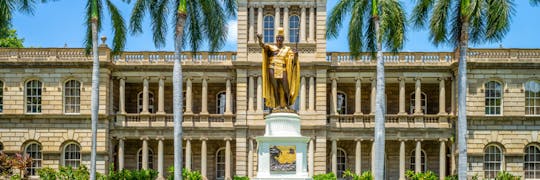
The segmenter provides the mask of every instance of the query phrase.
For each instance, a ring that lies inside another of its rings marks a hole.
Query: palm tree
[[[182,48],[188,44],[195,53],[205,40],[209,42],[210,51],[214,51],[223,46],[227,37],[226,21],[227,17],[236,16],[236,0],[162,0],[158,1],[152,0],[136,0],[130,20],[130,31],[136,34],[142,32],[142,20],[145,14],[149,13],[152,23],[154,43],[156,47],[162,47],[165,43],[165,37],[168,25],[166,19],[170,15],[174,17],[175,59],[173,69],[173,96],[174,130],[174,179],[182,179],[182,126],[181,126],[183,115],[182,109],[183,105],[182,89],[182,72],[180,55]],[[188,39],[188,43],[183,42]]]
[[[447,44],[454,47],[459,54],[458,75],[458,117],[457,128],[458,134],[457,138],[458,146],[458,179],[467,179],[467,147],[466,136],[467,130],[466,107],[466,85],[467,77],[466,72],[467,68],[466,65],[468,43],[481,43],[487,41],[498,41],[502,39],[509,30],[510,20],[514,10],[512,0],[493,0],[489,1],[479,0],[462,0],[458,1],[444,0],[419,0],[412,13],[412,20],[415,26],[419,28],[427,26],[429,21],[430,39],[434,45]]]
[[[0,28],[7,28],[11,27],[12,20],[13,14],[16,10],[22,13],[27,14],[33,15],[35,6],[38,2],[34,0],[3,0],[1,1],[0,2]],[[47,0],[39,0],[42,2],[40,3],[45,3],[49,1]]]
[[[530,0],[530,3],[534,6],[540,5],[540,0]]]
[[[377,62],[376,69],[376,86],[375,129],[375,166],[373,169],[375,179],[384,179],[385,130],[384,126],[385,114],[385,87],[384,62],[382,58],[383,42],[386,49],[396,52],[403,47],[405,36],[405,23],[406,19],[404,9],[398,0],[371,0],[367,1],[347,0],[341,0],[331,11],[327,25],[327,37],[332,38],[337,37],[345,15],[351,14],[351,20],[349,21],[348,38],[350,52],[354,57],[358,57],[361,51],[367,51],[372,53],[372,57],[376,51]]]
[[[90,178],[92,180],[96,180],[96,156],[97,134],[97,129],[99,105],[99,75],[100,77],[99,69],[98,38],[98,34],[101,29],[101,18],[103,14],[102,3],[105,3],[111,17],[112,24],[112,28],[114,32],[113,43],[113,54],[117,54],[124,48],[126,37],[125,38],[126,30],[124,21],[119,11],[113,3],[108,0],[100,1],[102,0],[88,0],[86,8],[86,17],[87,29],[85,41],[85,46],[87,54],[90,53],[90,49],[92,49],[93,60],[92,79],[91,102],[91,124],[92,138],[91,155]]]

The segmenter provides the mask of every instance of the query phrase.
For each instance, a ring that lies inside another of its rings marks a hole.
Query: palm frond
[[[425,27],[428,19],[429,12],[433,6],[433,0],[418,0],[418,2],[412,11],[411,20],[415,28],[421,28]]]
[[[364,45],[363,43],[364,37],[363,31],[364,25],[364,19],[365,9],[367,4],[366,1],[355,1],[352,7],[351,18],[349,22],[348,35],[349,49],[352,56],[356,58],[362,50]]]
[[[199,0],[192,0],[190,1],[186,1],[186,12],[187,10],[186,24],[184,30],[184,40],[188,40],[189,43],[184,43],[184,46],[189,45],[192,49],[193,52],[197,52],[199,47],[203,40],[202,33],[202,25],[199,20],[202,18],[200,5]]]
[[[168,27],[166,19],[168,12],[167,4],[169,3],[168,0],[160,0],[158,1],[154,1],[150,4],[151,9],[150,13],[152,21],[152,26],[154,43],[157,48],[159,48],[165,45],[166,39],[167,27]]]
[[[404,43],[405,39],[405,35],[406,27],[405,29],[406,19],[406,15],[402,5],[397,1],[382,1],[380,2],[382,16],[381,23],[381,32],[383,41],[385,45],[390,51],[395,52],[403,48]]]
[[[90,54],[92,47],[92,28],[91,23],[92,25],[92,19],[96,18],[97,30],[98,35],[101,30],[101,23],[102,7],[101,0],[89,0],[87,1],[86,10],[86,18],[85,16],[86,22],[87,30],[84,42],[85,46],[85,50],[86,54]]]
[[[124,49],[126,40],[126,29],[124,20],[116,6],[109,0],[106,0],[106,5],[107,3],[108,10],[111,16],[112,27],[114,36],[113,39],[113,49],[112,53],[114,54],[118,54]]]
[[[540,0],[530,0],[530,4],[534,6],[540,5]]]
[[[447,41],[447,27],[449,11],[451,7],[451,0],[440,0],[436,2],[432,13],[432,17],[430,23],[430,38],[433,44],[437,46]]]
[[[350,12],[350,8],[351,8],[354,2],[354,0],[341,0],[343,1],[339,1],[337,5],[331,10],[330,15],[328,18],[326,36],[331,39],[336,38],[339,34],[339,29],[341,28],[343,20],[348,13]],[[363,27],[359,27],[357,28],[361,28]]]
[[[451,28],[449,39],[447,41],[448,44],[453,46],[454,47],[459,47],[459,44],[462,33],[461,28],[462,30],[463,22],[465,17],[460,13],[462,13],[461,8],[462,8],[462,4],[458,2],[453,3],[451,10],[453,12],[452,14],[450,26]]]
[[[371,53],[372,56],[375,57],[377,50],[377,35],[375,27],[375,23],[372,16],[371,12],[371,8],[370,7],[367,14],[369,14],[369,18],[367,27],[365,30],[364,34],[366,35],[365,39],[366,45],[366,51]]]
[[[3,0],[1,1],[0,2],[0,27],[11,27],[11,20],[13,11],[12,10],[12,3],[9,3],[12,1],[7,1]]]
[[[469,37],[471,42],[474,43],[478,43],[482,41],[484,39],[485,35],[486,25],[485,19],[486,8],[484,8],[486,3],[484,0],[473,0],[471,4],[472,11],[471,12],[470,21],[469,32],[470,36]]]
[[[485,40],[492,42],[502,40],[510,28],[511,16],[515,13],[513,1],[508,0],[491,0],[491,2],[487,3],[487,7],[486,11],[487,21],[486,29]]]
[[[130,29],[131,33],[135,34],[142,33],[142,21],[148,9],[149,4],[148,0],[137,0],[134,5],[130,19]]]
[[[18,4],[17,3],[18,8],[18,12],[19,10],[20,12],[33,15],[35,6],[35,0],[20,0]]]
[[[223,8],[214,0],[201,0],[202,17],[203,25],[203,29],[206,35],[206,39],[209,43],[211,53],[212,52],[223,46],[225,43],[227,38],[227,34],[226,15]]]
[[[233,17],[236,16],[237,8],[237,0],[224,0],[224,6],[223,4],[225,12],[227,12],[227,13],[229,17]]]

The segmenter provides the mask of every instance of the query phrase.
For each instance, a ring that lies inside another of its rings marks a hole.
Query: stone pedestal
[[[309,140],[309,137],[300,136],[300,118],[297,114],[291,113],[273,113],[266,116],[265,119],[266,126],[264,136],[256,137],[259,146],[258,149],[258,171],[256,180],[311,180],[308,174],[307,167],[307,144]]]

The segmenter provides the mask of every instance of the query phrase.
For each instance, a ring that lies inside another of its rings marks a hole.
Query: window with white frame
[[[226,92],[222,91],[223,92],[219,92],[216,96],[216,113],[219,114],[224,114],[226,106]]]
[[[427,114],[427,95],[423,92],[421,92],[421,111],[424,113],[422,114]],[[410,94],[410,114],[414,114],[415,110],[415,101],[416,97],[415,92],[414,92]]]
[[[216,153],[216,178],[219,180],[223,180],[225,177],[225,150],[224,148],[220,148]]]
[[[79,81],[74,80],[70,80],[65,83],[64,88],[64,112],[67,113],[80,113],[80,97],[81,85]]]
[[[289,40],[291,43],[298,42],[299,40],[299,32],[300,18],[296,15],[294,15],[289,17]]]
[[[485,148],[484,153],[484,166],[485,178],[494,178],[496,177],[498,172],[501,171],[501,170],[503,159],[501,148],[495,145],[489,145]]]
[[[66,145],[64,149],[64,154],[63,158],[64,162],[64,166],[69,166],[74,168],[78,168],[80,166],[81,162],[81,149],[79,145],[74,143],[70,143]]]
[[[142,156],[142,149],[141,147],[138,151],[137,156],[137,166],[138,170],[142,170],[142,161],[143,163]],[[154,162],[153,156],[153,152],[149,147],[148,149],[148,169],[153,169],[153,160]]]
[[[42,89],[42,84],[43,83],[38,80],[32,80],[27,82],[25,87],[26,93],[26,112],[29,113],[41,113]]]
[[[28,173],[33,176],[37,175],[37,171],[42,165],[42,158],[43,160],[42,151],[42,145],[36,142],[32,142],[25,147],[25,149],[24,153],[29,155],[30,158],[32,158],[32,164],[27,169]]]
[[[485,114],[488,115],[500,115],[501,113],[502,99],[502,84],[498,82],[494,81],[490,81],[485,84]]]
[[[539,146],[535,145],[528,145],[525,150],[524,165],[524,169],[525,179],[540,179],[540,150]]]
[[[337,177],[343,177],[343,173],[346,171],[347,165],[347,158],[345,150],[339,148],[338,147],[336,156],[337,158]]]
[[[4,87],[3,89],[4,84],[3,81],[0,81],[0,113],[4,112],[3,111],[3,91]]]
[[[148,97],[148,112],[151,113],[155,113],[154,102],[154,94],[151,92],[149,92]],[[142,91],[138,93],[138,105],[137,112],[139,113],[143,111],[143,93]]]
[[[264,41],[265,43],[274,42],[274,17],[271,15],[267,15],[265,16],[264,17],[264,21],[263,19],[264,25],[264,30],[263,28],[264,34]]]
[[[424,150],[421,150],[421,170],[422,172],[426,172],[427,171],[426,160],[426,154]],[[410,161],[410,169],[414,171],[416,166],[416,150],[414,150],[411,152]]]
[[[529,81],[525,83],[525,113],[528,115],[540,115],[540,82],[538,81]]]
[[[340,114],[347,114],[347,95],[343,92],[337,92],[337,104],[336,111]]]

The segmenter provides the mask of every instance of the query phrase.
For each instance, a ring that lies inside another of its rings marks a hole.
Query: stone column
[[[315,39],[315,33],[314,35],[315,29],[314,25],[315,23],[315,9],[312,5],[312,7],[310,7],[309,20],[309,42],[313,43],[314,41],[315,43],[314,37]]]
[[[337,141],[336,139],[332,139],[331,152],[331,162],[332,172],[337,175]]]
[[[225,158],[225,179],[231,179],[231,146],[230,144],[231,138],[226,138],[225,141],[226,141]]]
[[[249,76],[248,93],[249,91],[248,97],[249,95],[248,104],[248,111],[254,111],[255,92],[254,83],[254,78],[253,76]]]
[[[143,137],[141,138],[142,142],[142,169],[144,170],[148,169],[148,139],[150,138],[146,137]]]
[[[316,77],[312,76],[310,78],[309,87],[310,85],[309,90],[309,109],[307,110],[311,111],[315,111],[316,110],[315,107],[315,78]]]
[[[148,107],[149,109],[149,81],[148,83],[149,77],[144,77],[143,80],[143,104],[142,111],[139,113],[144,114],[149,114]]]
[[[306,110],[306,88],[305,77],[303,76],[301,77],[300,88],[300,111],[302,112]]]
[[[314,174],[314,150],[315,152],[314,144],[315,139],[316,138],[312,137],[309,142],[308,153],[308,173],[311,178]]]
[[[371,110],[370,114],[373,115],[375,114],[375,110],[376,102],[375,104],[376,88],[376,79],[374,78],[372,78],[371,89],[372,87],[371,92],[371,105],[370,112]]]
[[[406,115],[407,113],[405,109],[405,101],[406,97],[405,92],[405,78],[403,77],[401,77],[397,80],[399,80],[399,110],[398,114],[401,115]]]
[[[451,115],[455,116],[456,114],[456,97],[457,99],[456,92],[456,83],[455,79],[452,79],[451,86],[451,97],[453,97],[449,99],[451,99]]]
[[[280,27],[281,27],[280,25],[280,21],[281,17],[280,16],[280,12],[281,6],[275,5],[274,7],[275,11],[274,22],[275,23],[274,26],[274,37],[277,36],[279,26]]]
[[[254,147],[253,138],[249,138],[248,141],[248,165],[247,169],[248,173],[247,173],[249,178],[253,178],[253,159]]]
[[[363,114],[361,108],[361,78],[357,77],[359,78],[355,78],[356,82],[355,99],[355,115],[361,115]]]
[[[185,114],[190,114],[194,113],[192,111],[192,80],[191,78],[187,78],[186,83],[186,105]]]
[[[439,87],[439,115],[447,115],[445,108],[445,79],[446,78],[442,77],[438,79],[440,80]]]
[[[399,164],[399,180],[406,180],[405,177],[405,140],[400,140],[400,147]]]
[[[336,115],[338,114],[337,109],[337,78],[333,77],[335,78],[331,78],[332,85],[331,88],[331,94],[332,92],[331,99],[331,104],[330,113],[334,115]]]
[[[353,171],[357,174],[361,174],[362,173],[361,170],[361,151],[362,139],[357,139],[354,141],[356,141],[355,158],[355,171]]]
[[[262,88],[262,80],[261,76],[258,76],[257,79],[257,111],[258,113],[262,113],[263,111],[263,105]]]
[[[126,78],[125,77],[121,77],[120,80],[119,95],[119,113],[122,114],[126,114],[125,107],[125,82]]]
[[[228,78],[227,77],[226,84],[226,99],[225,110],[224,114],[232,114],[231,107],[232,105],[231,96],[232,98],[231,93],[231,80]]]
[[[451,146],[450,159],[451,163],[450,161],[450,174],[454,174],[456,171],[456,158],[455,153],[457,146],[456,148],[456,144],[454,141]]]
[[[185,156],[185,166],[184,168],[190,171],[191,169],[192,161],[191,163],[192,157],[191,159],[192,154],[191,149],[191,138],[186,138],[185,141],[186,139]]]
[[[300,6],[301,8],[300,23],[300,42],[298,43],[305,43],[306,37],[305,31],[307,30],[305,28],[306,24],[305,20],[306,14],[306,7],[304,6]]]
[[[205,77],[203,77],[202,82],[202,89],[201,93],[202,97],[202,101],[201,105],[202,105],[201,109],[201,113],[199,114],[208,114],[208,89],[207,78]]]
[[[258,10],[257,23],[257,33],[263,35],[264,37],[263,28],[263,10],[264,6],[263,5],[259,5],[261,6],[258,6]]]
[[[370,141],[372,142],[371,151],[371,169],[372,173],[374,171],[375,163],[375,144],[373,139]]]
[[[201,174],[204,180],[207,176],[207,140],[209,139],[205,138],[201,138]]]
[[[445,180],[444,179],[446,175],[446,144],[445,146],[446,139],[440,139],[440,144],[439,161],[439,176],[441,180]]]
[[[118,170],[120,170],[124,169],[124,155],[125,149],[124,144],[125,138],[121,137],[123,138],[119,138],[118,151]]]
[[[285,6],[283,7],[284,9],[283,21],[284,35],[285,35],[284,42],[287,43],[288,43],[290,38],[289,33],[289,11],[288,6]]]
[[[164,107],[164,81],[165,77],[161,76],[159,79],[158,99],[158,107],[157,114],[165,114]]]
[[[422,92],[421,91],[421,78],[417,77],[418,78],[415,78],[416,83],[415,84],[415,110],[414,114],[417,115],[423,115],[422,107],[421,106],[421,101],[422,103],[421,96]]]
[[[422,172],[421,165],[421,140],[417,139],[416,141],[415,158],[415,171],[416,173],[421,172]]]
[[[158,168],[157,170],[159,174],[158,177],[158,179],[164,179],[164,145],[163,143],[164,139],[163,137],[159,137],[155,140],[158,140],[158,158],[157,162],[158,164]]]
[[[249,37],[248,42],[255,42],[254,29],[254,20],[255,22],[254,15],[254,8],[251,4],[251,6],[249,6]]]

